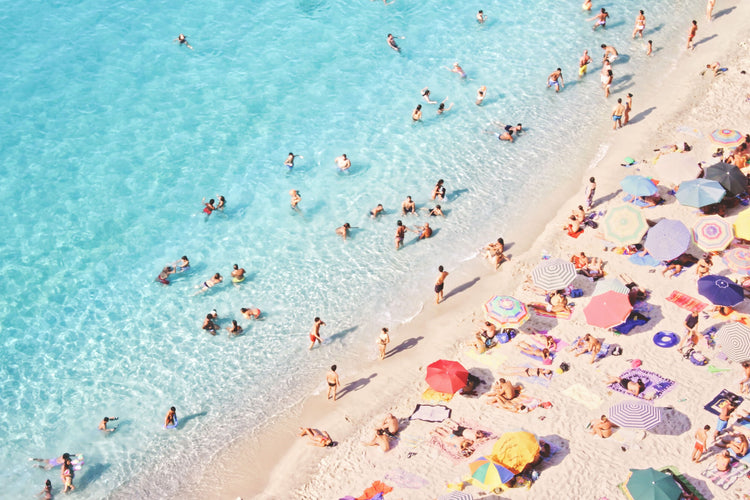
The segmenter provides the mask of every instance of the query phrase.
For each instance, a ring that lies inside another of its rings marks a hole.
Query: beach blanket
[[[355,500],[373,500],[377,498],[383,498],[383,495],[392,491],[393,489],[392,487],[378,480],[373,482],[371,486],[365,489],[362,495]]]
[[[562,319],[570,319],[571,315],[571,311],[558,312],[558,313],[547,311],[546,308],[547,304],[543,303],[529,303],[527,306],[532,309],[534,313],[540,316],[545,317],[555,318]]]
[[[630,194],[627,194],[622,200],[623,202],[630,203],[640,208],[646,208],[651,206],[646,202]]]
[[[521,351],[519,351],[521,354],[540,362],[541,362],[546,365],[551,365],[555,357],[556,352],[550,352],[548,360],[545,364],[545,362],[541,356],[538,356],[534,355]]]
[[[450,418],[452,410],[446,406],[442,405],[430,405],[418,404],[409,419],[412,420],[420,420],[428,422],[441,422],[448,418]]]
[[[663,377],[653,372],[647,371],[640,368],[635,368],[626,371],[620,375],[620,379],[629,379],[636,382],[639,378],[644,382],[646,389],[636,398],[647,400],[656,399],[668,392],[674,387],[675,381]],[[633,394],[628,391],[618,383],[613,383],[608,386],[609,389],[628,395],[633,396]]]
[[[477,440],[471,448],[469,448],[470,453],[467,455],[463,455],[457,446],[445,443],[444,441],[437,436],[431,436],[428,444],[438,449],[446,455],[456,464],[463,462],[475,454],[480,445],[490,439],[497,436],[488,433],[488,436]]]
[[[438,392],[431,388],[429,388],[424,391],[422,395],[422,399],[427,401],[434,402],[448,402],[453,398],[454,394],[451,394]]]
[[[406,471],[402,469],[394,469],[386,474],[384,478],[393,484],[400,487],[412,489],[419,489],[425,486],[429,485],[429,481],[415,474]]]
[[[574,232],[570,232],[572,231],[569,229],[566,231],[567,235],[575,239],[577,239],[584,231],[585,230],[581,227],[578,231]]]
[[[715,415],[720,415],[721,407],[728,401],[732,401],[737,408],[744,400],[744,398],[729,391],[724,389],[706,405],[704,407],[705,410]]]
[[[629,262],[636,265],[655,267],[660,265],[662,262],[655,258],[651,255],[646,252],[646,253],[639,252],[639,253],[634,254],[629,257]]]
[[[602,342],[599,350],[596,357],[597,361],[607,356],[611,347],[611,344]],[[579,341],[581,337],[580,336],[575,339],[573,343],[575,345]],[[572,352],[578,353],[583,349],[581,348],[577,348]],[[581,354],[590,358],[591,353]]]
[[[525,380],[531,383],[545,387],[549,387],[551,380],[546,377],[542,376],[531,376],[529,377],[525,377]],[[528,368],[537,369],[534,367],[529,364],[524,364],[523,367]]]
[[[700,312],[707,307],[708,304],[689,296],[688,295],[678,291],[674,291],[665,299],[669,302],[671,302],[679,307],[695,312]]]
[[[580,403],[592,410],[597,408],[601,405],[602,401],[600,397],[592,392],[585,386],[581,384],[574,384],[562,391],[563,394]]]
[[[499,349],[496,348],[490,349],[480,354],[473,348],[472,348],[464,352],[466,356],[485,365],[495,369],[500,368],[507,359],[507,356],[501,353]]]
[[[632,311],[629,315],[625,322],[612,328],[614,332],[625,335],[629,334],[635,327],[643,325],[647,323],[650,319],[638,311]]]
[[[746,474],[748,469],[748,465],[737,460],[733,459],[730,464],[730,470],[723,472],[717,470],[715,461],[711,461],[711,462],[707,469],[702,472],[701,475],[711,480],[716,485],[724,490],[728,490],[739,478]]]

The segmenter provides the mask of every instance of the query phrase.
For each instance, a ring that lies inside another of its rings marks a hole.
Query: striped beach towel
[[[681,292],[675,290],[665,299],[684,309],[695,312],[700,312],[707,307],[708,304],[701,301]]]

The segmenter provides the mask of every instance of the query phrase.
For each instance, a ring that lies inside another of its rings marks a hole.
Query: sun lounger
[[[700,312],[707,307],[708,304],[701,301],[679,291],[674,291],[665,299],[670,302],[671,302],[680,307],[689,311]]]

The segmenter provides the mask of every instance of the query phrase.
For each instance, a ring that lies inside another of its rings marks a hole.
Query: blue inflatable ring
[[[679,338],[676,334],[672,332],[668,332],[660,331],[653,336],[653,342],[658,346],[664,348],[669,348],[674,346],[678,344]]]

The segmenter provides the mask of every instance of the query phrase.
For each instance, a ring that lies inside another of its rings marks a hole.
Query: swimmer
[[[475,103],[478,106],[482,104],[486,96],[486,86],[482,86],[478,89],[477,93],[477,97]]]
[[[297,211],[299,211],[298,205],[301,200],[301,197],[297,190],[290,190],[289,195],[290,193],[291,201],[291,208]]]
[[[400,52],[400,48],[397,44],[393,35],[389,33],[387,36],[387,42],[390,47],[394,50],[398,52]]]
[[[503,140],[507,141],[512,142],[514,141],[513,136],[514,133],[520,133],[522,130],[522,124],[518,122],[517,126],[505,125],[499,122],[493,122],[494,125],[501,127],[503,127],[504,132],[498,133],[494,132],[485,130],[485,133],[489,133],[493,135],[496,135],[499,140]]]
[[[217,195],[217,196],[219,200],[218,204],[216,207],[216,209],[223,212],[224,208],[225,208],[226,202],[225,197],[222,195]]]
[[[651,56],[653,52],[653,47],[652,40],[648,40],[647,43],[646,50],[646,54],[647,56]]]
[[[444,179],[439,179],[436,184],[433,190],[431,195],[431,199],[434,200],[438,198],[441,200],[445,200],[446,190],[444,186]]]
[[[184,34],[180,33],[177,38],[172,41],[175,42],[179,42],[180,46],[184,44],[187,48],[193,50],[193,48],[188,42]]]
[[[416,209],[416,205],[412,200],[411,196],[407,196],[406,200],[402,203],[402,214],[404,215],[413,214],[417,215]]]
[[[183,255],[178,261],[173,264],[174,268],[175,268],[176,272],[183,272],[189,269],[190,265],[188,257]]]
[[[380,215],[384,213],[384,208],[382,204],[378,204],[374,209],[369,212],[371,217],[372,218],[376,218]]]
[[[38,493],[37,497],[41,500],[52,500],[53,498],[52,488],[52,484],[50,480],[48,478],[45,482],[45,486],[43,490],[42,491]]]
[[[694,46],[693,41],[698,29],[697,22],[698,21],[693,20],[690,27],[688,35],[688,39],[686,48],[690,50],[694,50]]]
[[[443,216],[444,218],[444,214],[442,210],[440,205],[439,204],[434,207],[434,208],[429,210],[429,216]]]
[[[611,46],[605,44],[601,44],[601,47],[604,51],[603,56],[603,60],[608,60],[612,64],[619,56],[619,54],[615,48]]]
[[[244,268],[239,268],[238,264],[234,264],[233,269],[231,273],[233,283],[240,283],[244,281],[245,279],[245,272],[246,272]]]
[[[204,207],[203,212],[208,216],[210,216],[212,212],[216,210],[215,204],[214,206],[215,201],[214,199],[210,199],[208,203],[205,203],[205,198],[201,199],[204,203]]]
[[[220,273],[216,273],[213,277],[199,285],[199,291],[195,293],[202,293],[208,290],[217,284],[223,282],[223,278]]]
[[[112,428],[108,428],[107,426],[110,421],[117,421],[119,417],[107,417],[105,416],[99,424],[98,426],[98,430],[106,432],[113,432],[118,428],[116,427]]]
[[[606,12],[605,8],[601,8],[600,13],[593,17],[586,20],[589,21],[596,20],[596,21],[592,29],[595,30],[601,26],[602,28],[606,29],[606,25],[607,19],[610,15]]]
[[[291,152],[290,152],[284,162],[284,164],[290,171],[294,166],[294,159],[298,157],[303,160],[305,158],[301,155],[296,155]]]
[[[202,329],[206,331],[215,336],[217,331],[218,327],[214,320],[217,319],[212,313],[208,313],[202,324]]]
[[[432,234],[433,231],[427,222],[422,226],[417,226],[415,230],[411,230],[418,234],[418,240],[429,238]]]
[[[165,285],[169,285],[170,283],[168,277],[170,274],[174,274],[176,272],[173,267],[169,266],[166,266],[160,273],[155,280]]]
[[[561,88],[564,88],[564,83],[561,68],[557,68],[555,71],[548,76],[548,87],[554,87],[556,92],[559,92]]]
[[[430,98],[430,93],[431,93],[428,87],[426,87],[421,90],[421,94],[426,102],[429,104],[435,104],[438,102],[436,101],[432,101]]]
[[[236,320],[232,320],[231,324],[228,328],[227,326],[227,332],[228,330],[230,336],[238,336],[242,334],[243,332],[243,328],[239,325],[238,324]]]
[[[165,417],[164,426],[166,428],[169,426],[173,426],[177,425],[177,421],[176,408],[172,406]]]
[[[403,246],[404,237],[407,230],[407,227],[403,225],[402,220],[397,220],[397,226],[395,240],[395,244],[396,250]]]
[[[592,4],[591,0],[585,0],[582,5],[582,10],[586,11],[590,11],[592,8]]]
[[[466,74],[461,67],[458,62],[454,62],[453,66],[450,68],[446,68],[448,69],[452,72],[459,74],[461,78],[466,78],[467,76]]]
[[[483,10],[479,10],[476,16],[476,19],[479,24],[483,24],[487,20],[487,16],[484,15]]]
[[[335,230],[336,234],[342,236],[343,240],[346,240],[348,235],[351,228],[350,224],[348,222],[346,223]]]
[[[351,166],[351,162],[348,158],[346,154],[342,154],[342,155],[338,157],[334,160],[338,169],[339,168],[340,171],[347,171]]]
[[[415,109],[412,114],[412,120],[416,122],[416,121],[420,121],[422,117],[422,113],[421,109],[422,107],[420,103]]]
[[[261,311],[257,308],[252,307],[250,308],[241,308],[240,311],[243,316],[247,319],[251,319],[258,320],[261,315]]]
[[[44,463],[44,465],[34,464],[34,467],[43,469],[46,471],[61,465],[72,456],[76,456],[76,453],[65,452],[60,457],[56,457],[51,459],[33,458],[29,458],[29,461]]]
[[[316,341],[322,346],[322,338],[320,335],[320,328],[327,324],[318,317],[314,317],[314,324],[309,334],[309,338],[311,342],[309,349],[311,350],[314,346]]]
[[[585,75],[587,72],[588,66],[592,61],[592,60],[588,53],[588,50],[584,50],[582,57],[579,60],[579,77]]]
[[[447,96],[439,105],[437,110],[437,114],[440,115],[448,111],[452,108],[453,104],[452,102],[447,109],[445,106],[445,101],[447,100]]]
[[[635,39],[638,34],[641,38],[643,38],[643,32],[645,28],[646,22],[644,11],[640,10],[635,22],[635,26],[632,34],[632,38]]]

